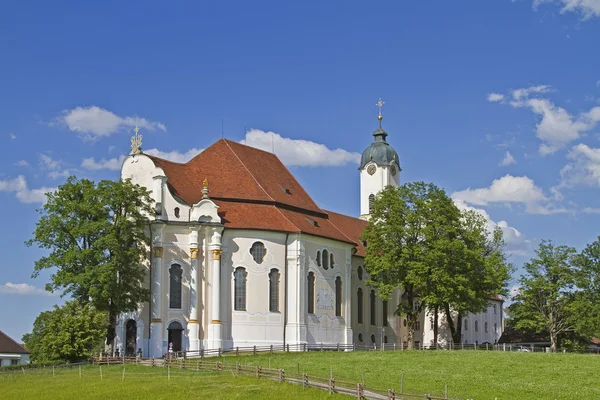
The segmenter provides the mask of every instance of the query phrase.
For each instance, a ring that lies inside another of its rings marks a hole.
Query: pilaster
[[[153,235],[152,240],[152,313],[150,329],[150,357],[162,357],[163,353],[163,345],[162,347],[163,335],[162,308],[162,287],[161,283],[163,250],[162,243],[162,233],[164,228],[164,224],[157,224],[152,226]]]
[[[190,297],[188,329],[189,347],[190,351],[195,351],[200,350],[199,335],[199,324],[198,301],[199,268],[198,265],[198,228],[193,226],[190,230]]]
[[[209,348],[222,348],[223,344],[221,318],[221,290],[222,286],[221,271],[221,256],[222,252],[221,233],[221,228],[213,228],[209,247],[212,259],[211,274],[211,307],[209,328],[208,337]]]

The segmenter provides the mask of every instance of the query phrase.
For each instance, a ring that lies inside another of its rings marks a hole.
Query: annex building
[[[151,246],[151,262],[148,266],[148,284],[151,290],[151,300],[135,312],[119,315],[116,348],[130,355],[141,349],[143,356],[160,357],[172,347],[173,351],[306,343],[380,345],[384,343],[406,344],[406,321],[394,314],[400,298],[399,290],[389,301],[382,301],[365,282],[368,277],[362,261],[367,249],[358,238],[368,222],[370,204],[375,195],[387,185],[399,185],[401,171],[398,154],[386,140],[387,133],[381,128],[381,114],[378,127],[373,134],[373,140],[363,152],[359,169],[360,187],[360,218],[321,209],[274,154],[225,139],[218,140],[187,163],[181,164],[144,154],[138,134],[132,139],[132,152],[124,161],[120,175],[149,189],[155,202],[156,213],[150,226]],[[495,343],[502,333],[501,328],[494,331],[463,330],[466,341]],[[500,299],[478,318],[501,327],[502,303]],[[415,333],[415,345],[424,344],[431,326],[423,315]]]

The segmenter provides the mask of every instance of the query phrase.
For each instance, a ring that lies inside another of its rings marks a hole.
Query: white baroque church
[[[124,161],[120,176],[150,189],[156,211],[149,228],[151,241],[148,283],[151,293],[151,301],[142,305],[138,311],[120,315],[117,328],[116,348],[129,355],[141,349],[144,357],[160,357],[169,351],[192,350],[290,344],[356,344],[380,347],[384,343],[406,346],[406,319],[394,314],[400,298],[399,290],[389,301],[383,301],[365,283],[368,277],[363,260],[366,250],[359,237],[366,225],[373,197],[387,185],[399,186],[401,171],[398,154],[386,140],[387,134],[382,128],[380,114],[379,126],[373,134],[374,140],[363,153],[360,166],[360,219],[321,209],[274,154],[225,139],[218,140],[184,165],[142,153],[138,133],[132,140],[132,152]],[[477,322],[471,329],[466,325],[464,342],[496,343],[502,331],[502,299],[491,300],[488,311],[464,319],[479,319],[496,327],[496,331],[477,332]],[[415,345],[429,345],[434,333],[429,316],[423,315],[415,327]],[[441,326],[440,339],[449,341],[448,334]]]

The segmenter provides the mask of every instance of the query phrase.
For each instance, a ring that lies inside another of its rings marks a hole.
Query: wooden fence
[[[437,400],[454,400],[448,397],[446,388],[444,397],[435,396],[428,394],[413,394],[404,392],[402,387],[398,390],[377,388],[366,386],[364,382],[353,382],[335,379],[332,368],[328,378],[305,373],[285,371],[284,369],[270,368],[239,364],[226,364],[221,361],[212,362],[200,358],[144,359],[132,357],[101,357],[92,359],[94,364],[105,365],[132,364],[183,369],[190,371],[197,371],[222,372],[264,379],[301,385],[305,388],[315,388],[327,391],[331,394],[335,393],[349,395],[359,399],[372,400],[390,400],[395,399],[414,400],[418,399]]]

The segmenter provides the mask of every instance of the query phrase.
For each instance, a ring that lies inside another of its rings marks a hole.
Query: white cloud
[[[532,242],[528,239],[519,231],[515,228],[508,225],[509,224],[505,221],[494,222],[485,210],[467,205],[463,200],[454,199],[454,202],[459,209],[475,211],[484,217],[487,222],[488,234],[492,236],[495,228],[498,227],[502,230],[505,243],[505,249],[507,253],[522,256],[531,253],[532,246]]]
[[[245,139],[241,143],[267,151],[271,152],[273,148],[275,153],[283,163],[289,166],[338,166],[350,164],[358,164],[360,161],[360,154],[347,151],[343,149],[335,149],[331,150],[324,145],[310,141],[286,138],[274,132],[265,132],[261,130],[253,129],[246,133]]]
[[[14,133],[10,132],[12,133],[9,133],[9,136],[11,140],[15,140],[17,137]]]
[[[572,147],[567,156],[571,161],[561,169],[561,181],[557,188],[558,189],[565,187],[584,186],[600,187],[600,148],[592,148],[585,144],[579,144]]]
[[[488,101],[491,102],[499,102],[504,100],[504,96],[503,94],[495,93],[490,93],[487,98]]]
[[[159,122],[150,121],[144,118],[135,116],[121,117],[105,109],[95,106],[89,107],[77,107],[71,110],[66,110],[56,119],[61,123],[67,126],[69,130],[79,133],[84,139],[93,139],[109,135],[138,126],[143,130],[153,131],[157,129],[166,131],[165,125]]]
[[[52,293],[45,290],[26,283],[15,283],[7,282],[4,284],[0,284],[0,294],[32,295],[53,296],[60,294],[58,293]]]
[[[535,9],[544,3],[555,3],[562,6],[560,13],[563,14],[567,12],[573,12],[580,13],[583,17],[584,20],[600,16],[600,0],[534,0],[533,5]]]
[[[21,175],[11,180],[0,180],[0,192],[14,192],[17,199],[22,203],[45,203],[46,199],[45,193],[55,191],[57,188],[51,188],[43,187],[36,189],[29,189],[25,178]]]
[[[509,151],[506,151],[505,155],[503,159],[500,163],[499,165],[502,166],[506,166],[511,165],[516,163],[516,161],[512,155]]]
[[[54,179],[61,177],[65,178],[71,175],[71,171],[68,169],[64,169],[60,166],[65,163],[61,160],[56,160],[49,156],[45,154],[40,154],[40,165],[43,170],[48,172],[48,176]]]
[[[144,153],[153,156],[179,163],[184,163],[190,160],[203,151],[203,149],[193,148],[183,153],[176,151],[164,152],[154,148],[155,149],[144,150]]]
[[[600,81],[599,79],[596,83],[596,87],[599,88],[600,88]]]
[[[585,207],[582,211],[583,213],[588,214],[600,214],[600,208]]]
[[[546,93],[551,90],[551,85],[536,85],[538,86],[533,86],[526,88],[522,88],[516,89],[512,91],[512,96],[514,100],[520,100],[528,97],[532,94]]]
[[[25,167],[29,166],[29,163],[27,161],[23,160],[20,160],[15,163],[15,166]]]
[[[113,170],[117,171],[121,169],[122,164],[126,156],[122,155],[117,158],[103,159],[96,161],[93,157],[84,159],[81,164],[81,168],[82,167],[89,170],[100,170],[104,169]]]
[[[463,201],[469,204],[485,206],[491,203],[512,204],[524,204],[526,212],[533,214],[552,214],[556,213],[567,212],[564,208],[555,208],[544,194],[542,189],[535,185],[534,181],[525,176],[517,177],[508,174],[493,181],[490,187],[485,188],[473,189],[469,188],[465,190],[452,193],[452,198]]]
[[[511,92],[512,100],[508,102],[500,101],[503,103],[507,103],[517,108],[529,108],[539,119],[536,125],[536,135],[542,142],[539,148],[539,152],[543,155],[551,154],[564,147],[569,143],[581,137],[582,135],[591,130],[600,122],[600,107],[599,105],[577,115],[573,115],[563,108],[554,104],[548,99],[537,97],[530,97],[533,95],[538,95],[550,92],[552,88],[548,85],[539,85],[525,88],[516,89]]]

